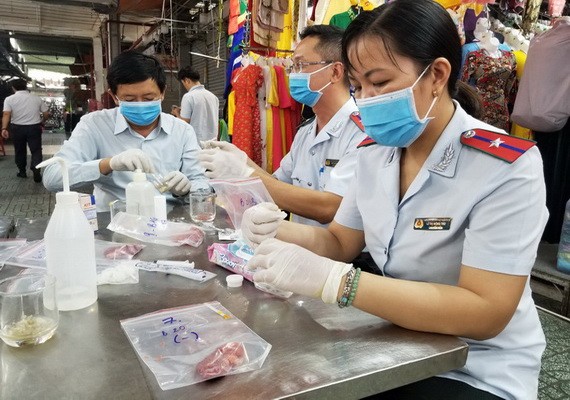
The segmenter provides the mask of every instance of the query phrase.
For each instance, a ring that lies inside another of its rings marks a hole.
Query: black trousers
[[[42,141],[41,137],[42,131],[40,124],[28,125],[22,125],[10,124],[10,136],[13,142],[15,151],[15,163],[20,171],[25,171],[27,162],[27,152],[26,145],[29,147],[31,155],[31,162],[30,169],[33,171],[36,165],[42,162]]]
[[[364,400],[501,400],[501,398],[490,393],[473,387],[461,381],[439,377],[433,377],[382,393],[365,398]]]

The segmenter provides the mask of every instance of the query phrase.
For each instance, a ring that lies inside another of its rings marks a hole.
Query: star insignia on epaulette
[[[461,143],[467,146],[481,151],[508,162],[511,163],[515,161],[529,149],[535,145],[534,141],[524,139],[502,133],[495,132],[483,129],[472,129],[461,133]]]

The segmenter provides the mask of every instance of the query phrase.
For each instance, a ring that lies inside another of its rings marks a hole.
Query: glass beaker
[[[110,213],[110,220],[112,221],[115,216],[120,212],[126,212],[126,201],[120,200],[115,200],[109,203]]]
[[[190,203],[190,216],[193,221],[198,224],[211,223],[215,220],[216,214],[216,194],[211,191],[196,191],[190,193],[189,197]]]
[[[27,345],[34,345],[43,343],[52,337],[58,326],[59,316],[55,293],[55,277],[49,274],[31,273],[16,276],[0,281],[0,338],[8,345],[14,347],[21,347]]]

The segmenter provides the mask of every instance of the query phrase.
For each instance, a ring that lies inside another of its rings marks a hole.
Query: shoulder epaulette
[[[517,160],[523,154],[535,145],[534,141],[491,131],[483,129],[472,129],[462,133],[460,139],[462,144],[476,149],[508,162],[511,163]]]
[[[366,147],[377,143],[371,138],[367,136],[362,142],[357,145],[357,148]]]
[[[314,121],[315,120],[315,116],[312,117],[307,119],[301,122],[297,127],[297,129],[298,129],[304,126],[308,125]]]
[[[365,130],[361,120],[360,113],[357,111],[355,111],[351,113],[350,118],[357,126],[363,133]]]

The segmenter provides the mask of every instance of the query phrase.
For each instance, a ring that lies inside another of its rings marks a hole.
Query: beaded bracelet
[[[361,269],[357,267],[356,272],[351,285],[350,293],[346,307],[347,306],[348,307],[352,305],[353,300],[354,300],[360,277],[361,273]]]
[[[356,271],[354,268],[350,268],[352,269],[347,273],[342,295],[338,302],[338,304],[339,308],[343,308],[347,306],[350,294],[350,288],[351,290],[353,280],[356,273]]]

